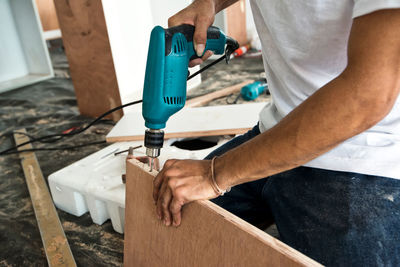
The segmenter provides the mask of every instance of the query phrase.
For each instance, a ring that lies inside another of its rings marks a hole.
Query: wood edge
[[[298,263],[299,263],[305,266],[324,266],[319,263],[279,240],[275,238],[240,218],[217,205],[208,200],[202,200],[200,201],[193,202],[206,208],[234,224],[238,228],[248,233],[260,241],[285,255],[287,257]],[[138,167],[138,168],[154,177],[159,173],[154,170],[150,173],[150,167],[147,165],[135,159],[131,159],[126,162],[132,166]]]
[[[229,135],[245,134],[247,131],[251,129],[251,127],[248,128],[239,128],[222,130],[218,130],[199,132],[201,131],[195,132],[183,132],[169,133],[165,133],[164,139],[178,138],[186,138],[210,136]],[[137,141],[141,141],[144,140],[144,135],[139,135],[141,136],[114,136],[106,137],[106,142],[110,143],[117,142]]]

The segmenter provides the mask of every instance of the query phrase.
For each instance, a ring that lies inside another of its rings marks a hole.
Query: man
[[[320,262],[329,265],[400,265],[400,101],[398,97],[400,86],[400,9],[400,0],[252,0],[251,4],[255,22],[262,45],[263,59],[273,102],[261,111],[259,124],[246,134],[238,137],[216,151],[205,160],[169,160],[154,181],[154,198],[157,203],[157,215],[167,225],[179,225],[181,221],[181,209],[184,204],[195,200],[216,198],[214,202],[255,225],[263,225],[273,222],[277,225],[282,241]],[[236,1],[230,0],[198,0],[169,19],[169,27],[185,23],[196,26],[194,38],[197,55],[203,54],[207,28],[213,23],[215,14]],[[231,186],[231,191],[220,197]],[[190,63],[199,64],[201,59]]]

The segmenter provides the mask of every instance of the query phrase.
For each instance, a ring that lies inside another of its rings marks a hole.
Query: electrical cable
[[[11,151],[4,154],[4,155],[8,155],[21,153],[24,152],[41,151],[45,151],[64,150],[71,150],[87,146],[102,144],[106,143],[106,141],[104,139],[103,141],[99,141],[95,142],[87,143],[71,146],[56,147],[48,148],[36,148],[19,150],[15,151]]]
[[[122,105],[118,106],[104,113],[91,122],[83,128],[77,129],[67,133],[57,134],[53,134],[31,139],[31,140],[25,142],[0,152],[0,156],[30,151],[56,150],[61,150],[72,149],[85,146],[84,144],[77,146],[66,147],[44,148],[37,148],[21,150],[17,151],[13,151],[24,145],[36,142],[47,143],[52,143],[60,140],[66,137],[70,137],[81,133],[85,131],[108,115],[114,112],[123,108],[143,102],[143,100],[138,100]],[[187,80],[189,80],[211,67],[223,60],[227,58],[226,52],[225,54],[216,60],[205,66],[201,69],[193,74],[188,76]],[[23,133],[19,133],[25,135],[31,137],[30,135]],[[89,146],[95,143],[88,143]],[[104,140],[100,142],[105,142]]]
[[[187,80],[189,80],[211,67],[218,63],[226,58],[226,54],[224,54],[224,55],[217,59],[211,63],[205,66],[201,69],[196,72],[188,77]]]
[[[35,142],[39,142],[48,139],[53,138],[57,138],[59,139],[55,141],[57,141],[65,137],[70,137],[77,134],[81,133],[85,131],[93,125],[95,124],[103,118],[112,113],[122,108],[141,103],[143,101],[141,100],[136,100],[138,101],[131,102],[114,108],[104,113],[98,117],[86,126],[85,127],[68,133],[62,134],[53,134],[44,136],[27,141],[15,146],[0,152],[0,156],[5,155],[9,152],[27,144]]]

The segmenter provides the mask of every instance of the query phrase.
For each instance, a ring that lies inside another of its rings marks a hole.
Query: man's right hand
[[[183,24],[189,24],[195,26],[195,30],[193,39],[194,47],[197,55],[200,56],[203,54],[205,47],[207,39],[207,30],[209,26],[211,26],[214,21],[215,13],[215,4],[214,0],[196,0],[190,5],[173,16],[169,18],[168,23],[168,27],[177,26]],[[189,68],[200,64],[212,55],[212,51],[206,51],[201,58],[195,59],[189,62]]]

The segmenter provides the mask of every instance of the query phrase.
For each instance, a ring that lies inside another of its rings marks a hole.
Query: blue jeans
[[[294,169],[256,181],[235,186],[230,192],[213,200],[215,203],[252,224],[257,225],[274,222],[277,226],[282,241],[321,263],[330,266],[400,266],[400,180],[383,177],[305,167],[299,167]],[[260,133],[257,126],[243,135],[239,136],[212,152],[207,158],[220,155],[254,137]]]

